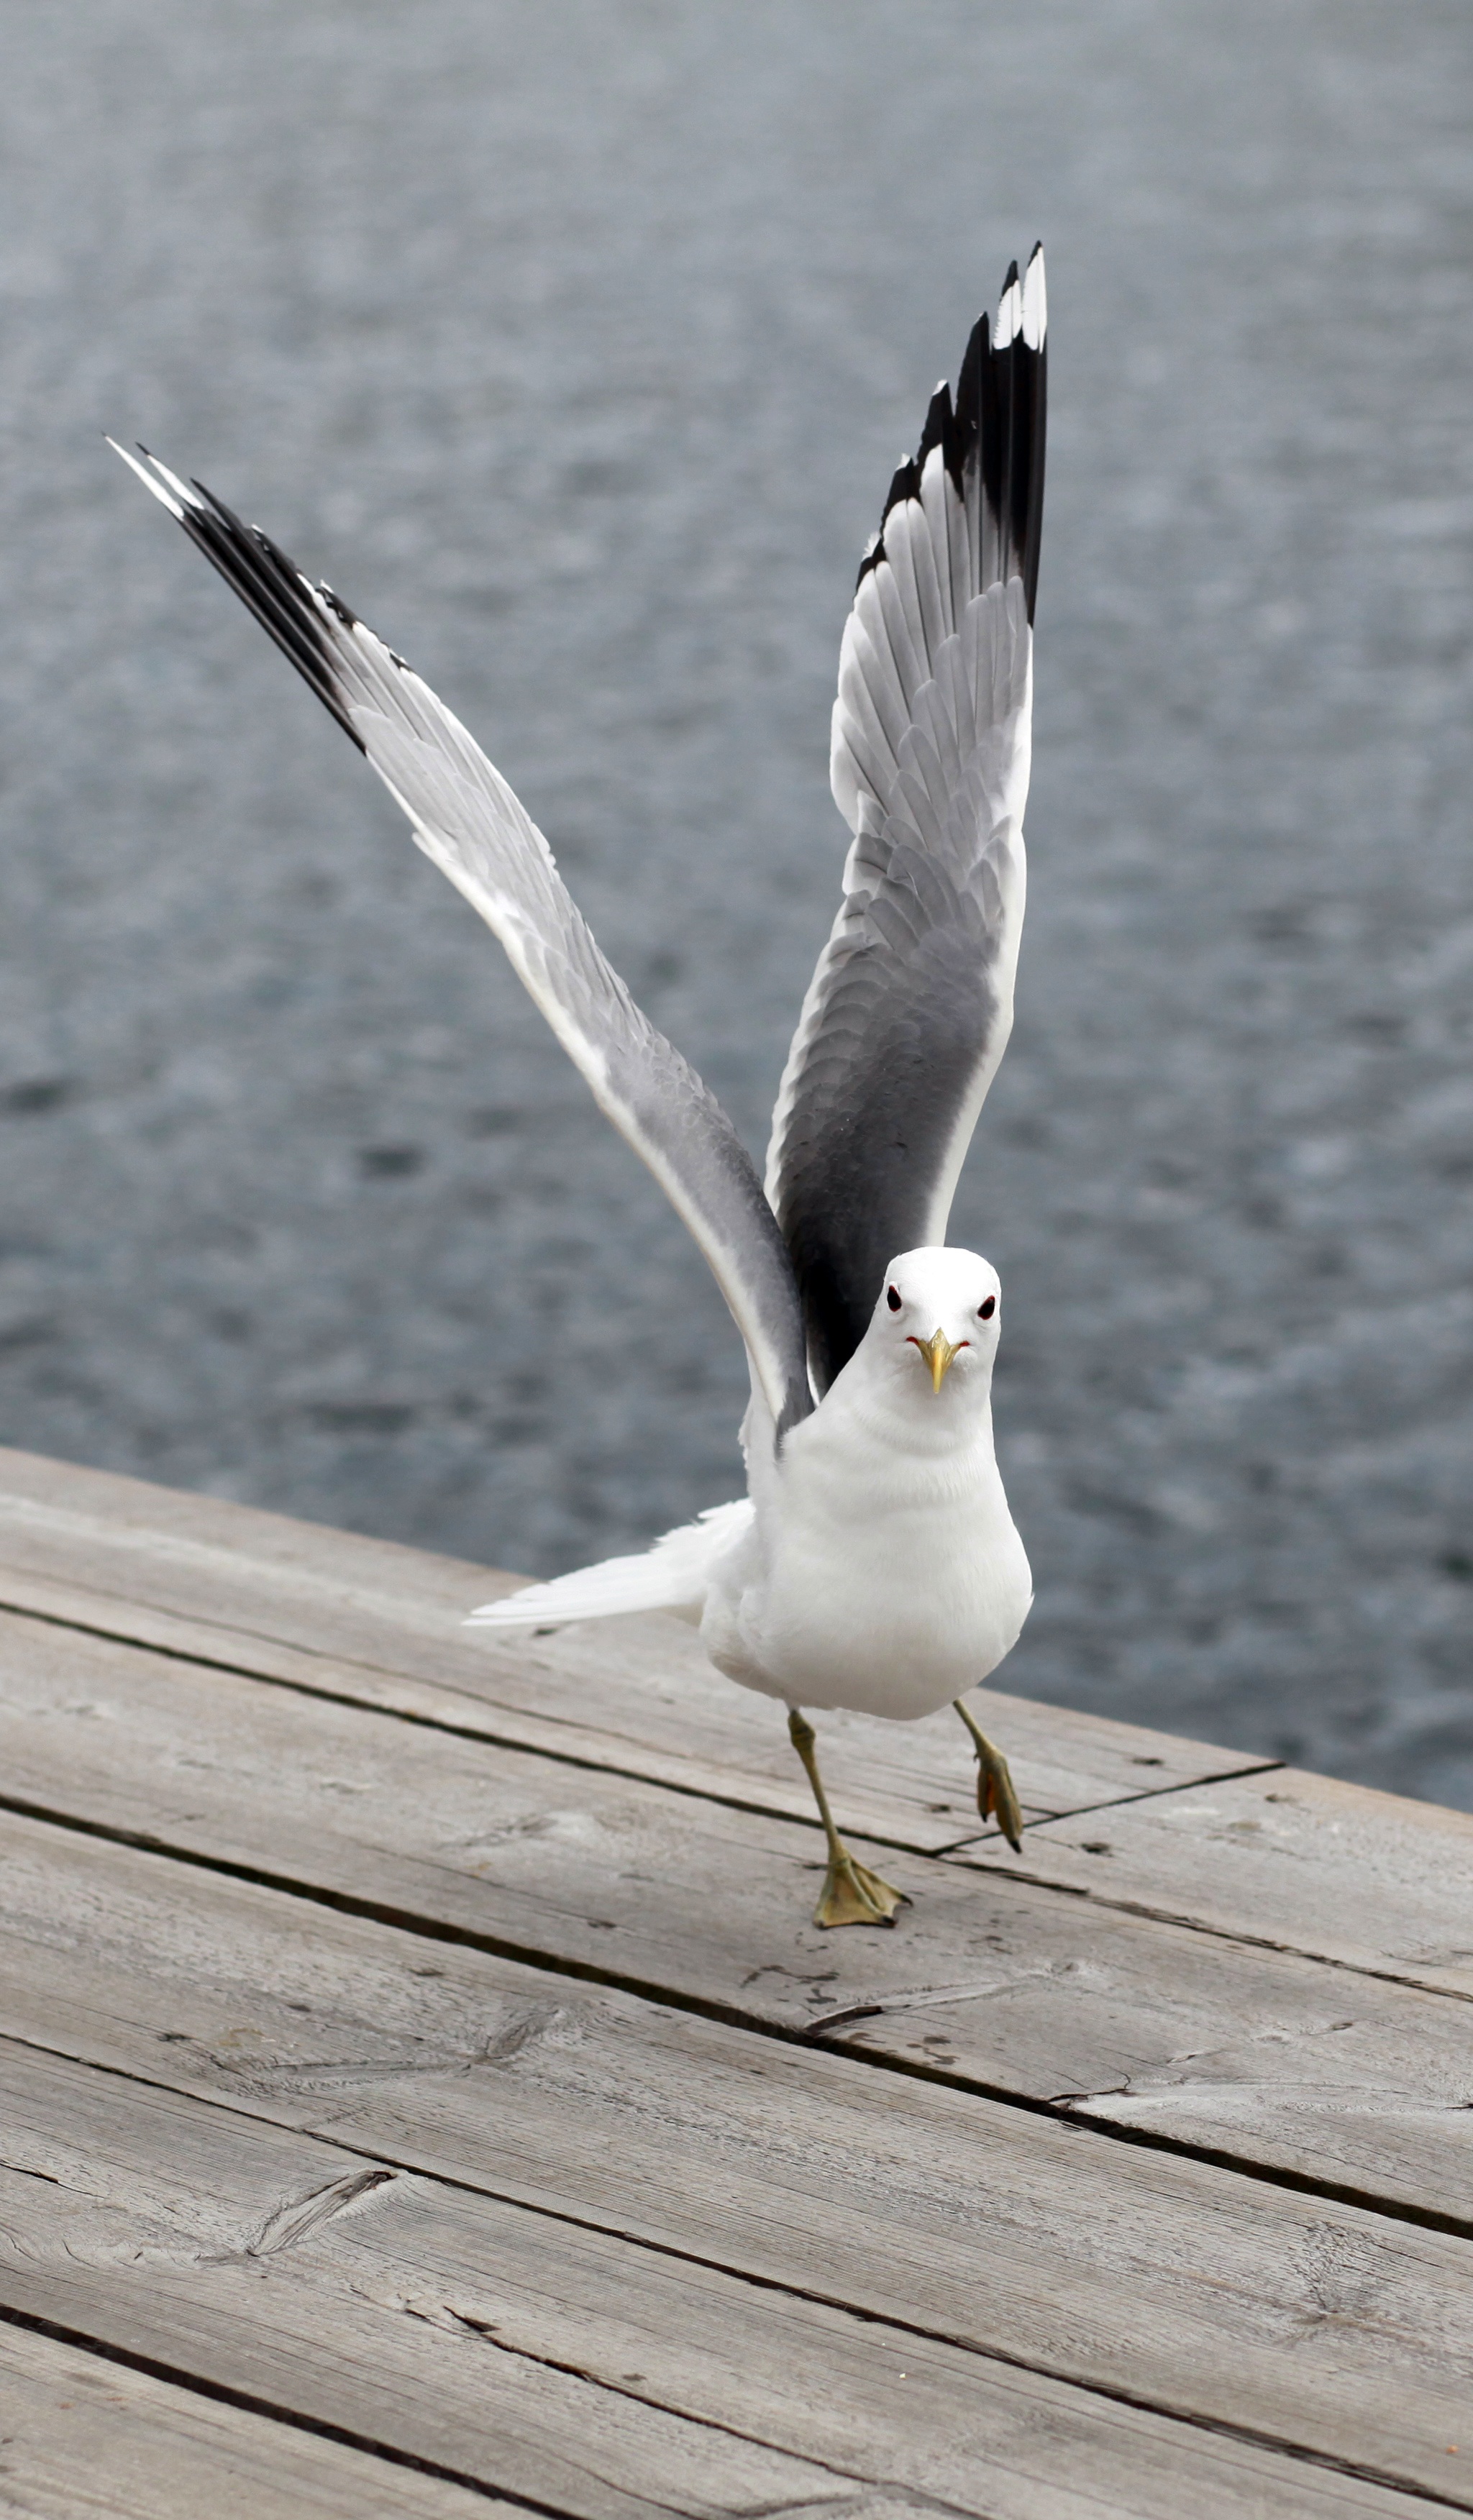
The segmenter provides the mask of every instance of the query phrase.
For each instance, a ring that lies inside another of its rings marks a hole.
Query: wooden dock
[[[994,1695],[982,1719],[1009,1752],[1029,1822],[1021,1860],[978,1822],[960,1727],[824,1719],[825,1763],[840,1822],[915,1899],[893,1932],[812,1928],[822,1840],[778,1710],[721,1682],[676,1623],[652,1617],[495,1646],[458,1633],[459,1617],[508,1581],[447,1560],[17,1454],[0,1454],[2,2236],[0,2251],[0,2513],[162,2520],[397,2520],[526,2510],[595,2520],[692,2514],[1179,2520],[1473,2509],[1473,1821],[1177,1739]]]

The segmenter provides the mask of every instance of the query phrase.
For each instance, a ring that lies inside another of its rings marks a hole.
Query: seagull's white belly
[[[702,1625],[707,1649],[720,1669],[753,1688],[813,1709],[843,1707],[902,1720],[928,1715],[985,1678],[1012,1648],[1032,1603],[1031,1575],[993,1457],[990,1440],[961,1458],[861,1460],[790,1438],[779,1498],[727,1566],[717,1567]]]

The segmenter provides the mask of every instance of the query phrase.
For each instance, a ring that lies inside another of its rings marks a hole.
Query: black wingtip
[[[258,527],[246,525],[199,479],[190,482],[199,506],[186,506],[180,519],[185,531],[246,605],[360,750],[367,748],[350,717],[331,641],[306,578],[292,561]],[[334,599],[335,616],[350,628],[355,618]]]
[[[978,472],[998,575],[1021,575],[1029,622],[1034,619],[1041,541],[1047,410],[1047,321],[1040,241],[1036,242],[1021,279],[1017,260],[1010,262],[1000,294],[1000,306],[1016,291],[1018,303],[1006,338],[996,338],[986,311],[973,327],[960,364],[955,395],[943,384],[931,398],[915,457],[896,470],[884,504],[879,532],[861,562],[858,583],[884,560],[884,525],[896,504],[919,496],[921,472],[938,446],[959,496],[965,497],[967,476]]]

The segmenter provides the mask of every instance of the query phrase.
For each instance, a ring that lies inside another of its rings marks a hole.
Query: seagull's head
[[[934,1246],[903,1253],[889,1264],[865,1344],[879,1353],[894,1379],[957,1406],[965,1393],[984,1396],[989,1391],[998,1339],[1001,1290],[999,1276],[987,1259],[963,1249]]]

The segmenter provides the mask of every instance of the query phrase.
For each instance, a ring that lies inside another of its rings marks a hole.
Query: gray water
[[[1473,13],[1463,0],[1250,0],[1218,12],[1156,0],[84,0],[52,12],[3,12],[4,736],[0,1055],[0,1440],[540,1572],[634,1543],[736,1488],[743,1361],[718,1297],[656,1190],[607,1129],[475,919],[424,861],[351,748],[99,439],[104,427],[199,474],[338,586],[464,714],[543,825],[609,955],[760,1147],[792,1018],[832,910],[845,834],[826,794],[826,720],[852,574],[893,465],[1011,254],[1048,240],[1053,423],[1039,625],[1031,894],[1015,1033],[953,1221],[1004,1275],[1000,1445],[1039,1600],[1004,1685],[1473,1806],[1473,854],[1467,802],[1473,737]]]

